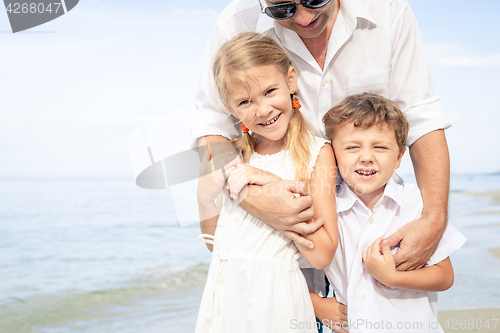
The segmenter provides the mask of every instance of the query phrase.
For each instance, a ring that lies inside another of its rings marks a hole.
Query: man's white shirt
[[[393,330],[400,332],[444,332],[437,324],[437,292],[421,292],[395,288],[388,289],[376,287],[374,278],[365,271],[362,260],[362,253],[379,237],[388,237],[407,223],[419,218],[422,212],[423,204],[420,192],[417,186],[412,184],[399,185],[390,179],[379,202],[375,206],[372,214],[356,194],[351,191],[344,181],[337,189],[337,203],[339,238],[339,244],[332,263],[324,270],[335,291],[335,296],[338,302],[347,305],[349,322],[351,323],[350,332],[384,332]],[[462,246],[467,239],[452,226],[448,225],[436,251],[426,264],[433,265],[440,262],[448,257]]]
[[[191,129],[191,136],[193,145],[197,138],[208,135],[220,135],[230,139],[239,137],[241,132],[236,119],[228,113],[220,101],[214,84],[211,70],[213,58],[220,46],[238,33],[247,31],[266,32],[275,38],[289,55],[298,74],[298,90],[302,114],[311,124],[316,135],[324,137],[323,117],[326,112],[349,95],[366,92],[381,94],[397,103],[408,119],[410,126],[408,145],[412,144],[420,137],[435,130],[449,127],[450,123],[434,91],[431,77],[425,57],[423,45],[417,23],[409,4],[404,0],[343,0],[329,42],[324,69],[321,69],[296,33],[283,27],[261,12],[258,0],[237,0],[230,3],[219,16],[211,32],[204,56],[201,78],[196,100],[196,112]]]

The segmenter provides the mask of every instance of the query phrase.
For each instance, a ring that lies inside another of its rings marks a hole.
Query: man
[[[197,99],[197,113],[191,129],[191,136],[199,144],[212,141],[226,141],[240,135],[238,128],[234,126],[237,122],[224,108],[216,98],[217,94],[212,81],[211,64],[213,55],[223,43],[239,32],[252,31],[271,33],[288,53],[298,73],[298,91],[303,114],[313,127],[316,135],[325,136],[321,120],[325,112],[349,95],[366,92],[377,93],[395,101],[405,114],[410,124],[408,143],[417,181],[423,196],[424,208],[422,218],[408,224],[387,239],[392,247],[401,242],[400,249],[394,257],[398,270],[409,270],[422,267],[435,250],[446,225],[449,184],[449,155],[444,131],[450,124],[434,92],[417,23],[408,3],[404,0],[306,0],[290,2],[277,1],[237,0],[230,3],[218,17],[208,41]],[[267,190],[259,191],[251,186],[242,205],[249,212],[292,239],[298,239],[305,246],[313,244],[301,236],[316,230],[319,226],[315,221],[308,223],[314,213],[310,198],[303,184],[289,181],[266,185]],[[288,193],[280,196],[265,195],[261,193]],[[291,192],[304,194],[296,199]]]

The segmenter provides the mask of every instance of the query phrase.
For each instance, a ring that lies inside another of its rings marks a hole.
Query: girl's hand
[[[323,324],[327,326],[331,329],[336,332],[346,332],[344,328],[348,327],[347,306],[343,305],[345,304],[338,303],[335,297],[329,298],[322,298],[319,303],[321,304],[319,308],[315,308],[316,314]]]
[[[213,171],[212,167],[212,163],[209,159],[209,155],[206,150],[201,161],[200,177],[198,183],[197,197],[200,203],[213,203],[214,201],[219,195],[227,179],[235,168],[241,161],[239,155],[226,165],[224,167],[224,172],[220,169]]]
[[[262,170],[246,165],[238,164],[232,172],[228,180],[228,184],[227,188],[230,193],[230,197],[236,200],[238,198],[240,202],[245,199],[246,193],[246,185],[256,185],[263,186],[268,184],[272,182],[276,182],[281,180],[278,176]]]
[[[367,250],[362,253],[365,270],[380,283],[386,286],[391,286],[391,281],[397,273],[394,260],[391,253],[388,242],[384,242],[381,244],[383,238],[380,237],[375,240],[373,244],[369,246]]]
[[[247,171],[247,167],[242,164],[238,164],[231,173],[231,174],[228,178],[227,185],[227,189],[231,198],[236,200],[240,197],[242,200],[246,194],[246,187],[248,183]]]

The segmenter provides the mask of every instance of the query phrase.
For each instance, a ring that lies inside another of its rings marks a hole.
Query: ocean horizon
[[[169,193],[165,190],[146,190],[136,186],[132,177],[14,177],[0,179],[0,278],[0,332],[10,333],[51,332],[193,332],[210,259],[210,252],[196,239],[200,233],[198,223],[181,228]],[[450,203],[450,222],[469,239],[463,248],[451,257],[455,271],[455,286],[439,295],[439,309],[500,308],[500,296],[497,283],[500,277],[500,259],[496,254],[500,232],[500,204],[487,193],[500,190],[500,173],[486,174],[453,174],[451,180]],[[412,176],[402,175],[406,182],[415,182]]]

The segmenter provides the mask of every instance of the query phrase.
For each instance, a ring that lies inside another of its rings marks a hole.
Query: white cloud
[[[474,54],[457,44],[434,44],[425,46],[425,50],[430,66],[435,69],[442,68],[500,68],[500,53],[482,54]]]

